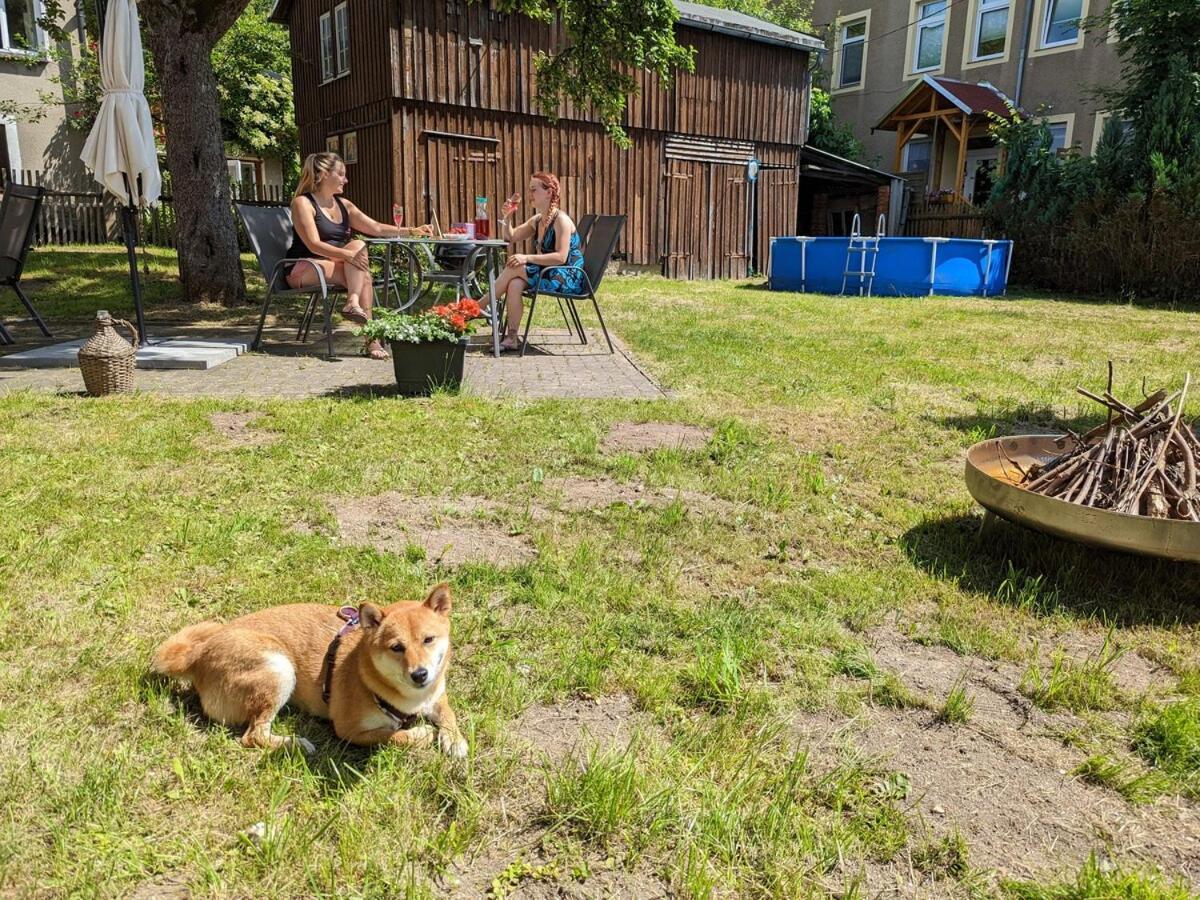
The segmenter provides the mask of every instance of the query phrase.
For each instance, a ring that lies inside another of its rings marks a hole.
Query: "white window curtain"
[[[917,6],[917,22],[915,30],[914,70],[919,72],[941,67],[943,53],[947,0],[932,0]]]

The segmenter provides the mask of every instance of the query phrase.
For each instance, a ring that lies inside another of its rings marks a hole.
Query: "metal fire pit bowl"
[[[1097,547],[1188,562],[1200,562],[1200,523],[1146,517],[1096,509],[1028,492],[1014,484],[1022,477],[1014,462],[1027,469],[1034,463],[1043,463],[1068,449],[1069,439],[1054,435],[1023,435],[982,441],[969,449],[965,467],[965,477],[968,490],[977,502],[987,510],[1014,523],[1070,540]]]

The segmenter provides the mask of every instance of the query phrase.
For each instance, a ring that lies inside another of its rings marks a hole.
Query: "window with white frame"
[[[1042,38],[1042,47],[1050,47],[1075,43],[1080,35],[1080,20],[1083,14],[1083,0],[1046,0],[1046,14]]]
[[[0,0],[0,52],[19,53],[33,53],[44,49],[43,37],[36,20],[42,15],[41,0]]]
[[[929,172],[932,158],[932,141],[926,138],[910,140],[904,147],[903,172],[920,171]]]
[[[840,51],[841,55],[838,82],[838,87],[848,87],[862,83],[864,55],[867,31],[867,19],[858,19],[843,24],[841,30]]]
[[[13,172],[17,173],[17,181],[22,165],[16,125],[14,120],[6,116],[0,116],[0,170],[8,170],[11,178]]]
[[[929,0],[917,5],[917,17],[914,37],[913,70],[919,72],[938,68],[942,65],[946,18],[947,0]]]
[[[319,33],[322,83],[333,80],[349,73],[349,38],[348,7],[347,3],[340,3],[331,12],[322,14],[319,18]]]
[[[348,74],[350,69],[349,26],[348,21],[348,5],[345,1],[334,7],[334,38],[336,53],[336,64],[337,76],[342,76]]]
[[[1011,5],[1011,0],[979,0],[978,14],[975,26],[975,35],[974,58],[978,60],[1003,56],[1005,50]]]
[[[261,161],[252,159],[227,158],[227,169],[231,183],[236,184],[240,199],[258,199],[258,187],[261,181],[260,174]]]

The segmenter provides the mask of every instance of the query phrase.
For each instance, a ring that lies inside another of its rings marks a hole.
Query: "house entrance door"
[[[966,198],[977,205],[983,204],[989,196],[996,177],[1000,152],[998,146],[973,150],[968,150],[966,160],[966,171],[964,183],[964,193]]]

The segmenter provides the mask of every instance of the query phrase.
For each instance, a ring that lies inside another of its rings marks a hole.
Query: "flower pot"
[[[399,393],[404,396],[427,396],[436,388],[456,388],[461,385],[467,340],[458,341],[438,341],[415,343],[404,341],[390,341],[390,347]]]

